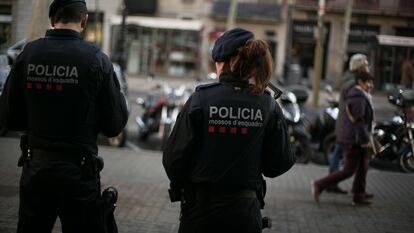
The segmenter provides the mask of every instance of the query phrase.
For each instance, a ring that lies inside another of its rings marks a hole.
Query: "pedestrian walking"
[[[52,29],[47,30],[45,37],[28,43],[13,65],[0,101],[0,123],[10,130],[24,131],[20,145],[23,152],[18,165],[23,167],[20,183],[20,201],[17,233],[36,232],[51,232],[57,218],[60,218],[63,233],[98,232],[105,232],[101,207],[99,203],[101,194],[99,172],[104,165],[97,155],[97,135],[101,132],[110,138],[119,134],[126,124],[128,115],[125,98],[122,93],[111,63],[107,56],[100,51],[98,47],[82,40],[81,33],[87,25],[87,10],[85,1],[75,0],[54,0],[49,7],[49,16]]]
[[[374,196],[366,192],[366,177],[368,169],[368,164],[369,160],[368,149],[370,146],[370,140],[373,118],[373,108],[370,94],[369,93],[373,86],[372,76],[366,72],[357,72],[355,75],[355,86],[348,91],[344,104],[340,110],[343,116],[342,121],[342,125],[337,136],[337,140],[341,145],[345,152],[345,157],[344,166],[340,171],[334,172],[327,176],[318,180],[312,182],[312,195],[316,202],[319,202],[319,197],[322,191],[335,184],[350,177],[355,173],[352,190],[353,196],[353,204],[372,204],[369,200]]]
[[[364,54],[354,54],[350,59],[349,65],[349,69],[344,75],[341,85],[339,101],[338,106],[340,110],[344,105],[345,98],[348,92],[355,84],[355,74],[359,72],[369,72],[369,64],[367,58]],[[343,158],[343,150],[340,143],[337,142],[331,155],[329,159],[329,174],[333,173],[339,170],[341,161]],[[339,184],[335,184],[325,190],[328,192],[342,194],[347,194],[348,192],[337,185]],[[342,121],[343,116],[341,112],[339,112],[336,123],[335,128],[335,133],[338,138],[338,133],[342,125],[343,119]]]
[[[260,210],[263,205],[264,181],[262,175],[273,178],[287,172],[294,165],[294,158],[288,138],[287,126],[280,107],[265,89],[271,77],[272,61],[268,46],[263,40],[255,39],[253,32],[238,28],[226,32],[216,40],[211,56],[215,62],[219,82],[198,86],[185,105],[168,140],[163,156],[163,164],[171,183],[171,201],[181,201],[181,214],[179,232],[229,232],[248,233],[261,232],[264,226]]]

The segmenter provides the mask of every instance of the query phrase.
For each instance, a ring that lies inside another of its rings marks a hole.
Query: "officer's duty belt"
[[[79,151],[72,151],[74,150],[66,151],[45,150],[43,149],[31,148],[29,154],[28,152],[29,159],[37,159],[49,161],[55,161],[68,162],[73,163],[79,165],[83,165],[87,159],[89,159],[87,155]]]

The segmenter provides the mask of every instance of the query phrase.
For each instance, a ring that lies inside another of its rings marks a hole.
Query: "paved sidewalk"
[[[273,219],[274,228],[263,232],[298,233],[302,232],[337,233],[351,233],[355,232],[368,233],[402,233],[411,232],[414,228],[414,174],[409,174],[386,172],[370,169],[368,176],[368,191],[373,192],[375,196],[373,205],[369,207],[355,207],[351,205],[351,197],[328,194],[322,193],[320,205],[315,204],[310,195],[309,184],[311,179],[318,178],[327,173],[327,167],[308,165],[297,165],[286,174],[276,179],[268,180],[268,193],[266,199],[267,203],[264,215]],[[179,205],[169,203],[167,195],[168,181],[161,165],[161,153],[134,149],[120,149],[101,147],[100,154],[105,158],[105,167],[102,173],[102,187],[113,185],[119,189],[120,196],[116,214],[120,233],[158,233],[177,232],[178,225]],[[19,153],[17,140],[9,138],[0,138],[0,233],[7,233],[15,232],[17,220],[18,202],[18,185],[20,170],[16,165]],[[351,185],[350,180],[340,185],[348,189]],[[54,232],[60,232],[60,228],[56,227]]]

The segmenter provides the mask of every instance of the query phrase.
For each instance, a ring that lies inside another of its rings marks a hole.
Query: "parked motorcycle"
[[[328,106],[320,112],[315,112],[308,109],[303,105],[307,100],[309,90],[305,87],[296,85],[288,89],[295,95],[298,100],[301,114],[301,118],[298,124],[295,125],[294,138],[299,138],[299,140],[292,141],[296,150],[305,151],[302,155],[302,159],[298,161],[306,161],[310,160],[316,163],[323,164],[328,164],[329,158],[334,148],[336,141],[335,126],[339,111],[338,102],[333,96],[332,87],[328,85],[324,88],[328,96]]]
[[[310,137],[309,133],[305,129],[302,121],[301,110],[300,105],[306,102],[308,97],[307,93],[305,94],[302,89],[294,88],[287,88],[283,93],[278,100],[279,103],[288,126],[289,134],[289,139],[292,144],[296,159],[296,162],[301,163],[307,163],[310,158]]]
[[[312,157],[312,161],[323,164],[328,164],[336,142],[335,126],[336,122],[339,112],[338,101],[333,96],[332,87],[328,85],[325,88],[325,90],[328,95],[328,100],[327,98],[328,105],[322,112],[318,113],[314,119],[308,119],[306,127],[311,136]]]
[[[191,91],[183,85],[175,89],[171,88],[167,83],[163,82],[156,85],[154,92],[148,95],[146,99],[138,98],[136,102],[144,108],[143,116],[136,116],[136,122],[138,126],[138,136],[140,140],[146,140],[150,135],[155,134],[161,139],[162,147],[163,148],[174,125],[178,114],[191,94]]]
[[[414,139],[413,134],[414,124],[413,120],[414,112],[413,105],[414,107],[414,90],[402,90],[396,95],[390,95],[388,98],[389,102],[398,108],[398,113],[390,120],[377,123],[374,129],[373,138],[375,146],[374,147],[374,152],[376,152],[376,156],[373,161],[374,163],[382,161],[396,163],[397,163],[403,172],[414,172]]]

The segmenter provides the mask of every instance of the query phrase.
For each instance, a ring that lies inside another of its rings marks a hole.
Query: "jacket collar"
[[[77,39],[81,40],[82,38],[81,34],[79,32],[69,29],[50,29],[46,31],[46,35],[45,36],[46,38],[67,39]]]
[[[355,88],[359,89],[364,95],[368,97],[370,94],[366,91],[360,86],[359,85],[355,85]]]
[[[234,85],[238,86],[247,87],[249,86],[249,81],[247,80],[242,80],[238,77],[233,76],[225,73],[222,73],[219,78],[219,82],[221,83]]]
[[[348,91],[347,96],[350,97],[357,96],[361,96],[366,97],[366,94],[365,94],[363,89],[357,85],[355,85]]]

